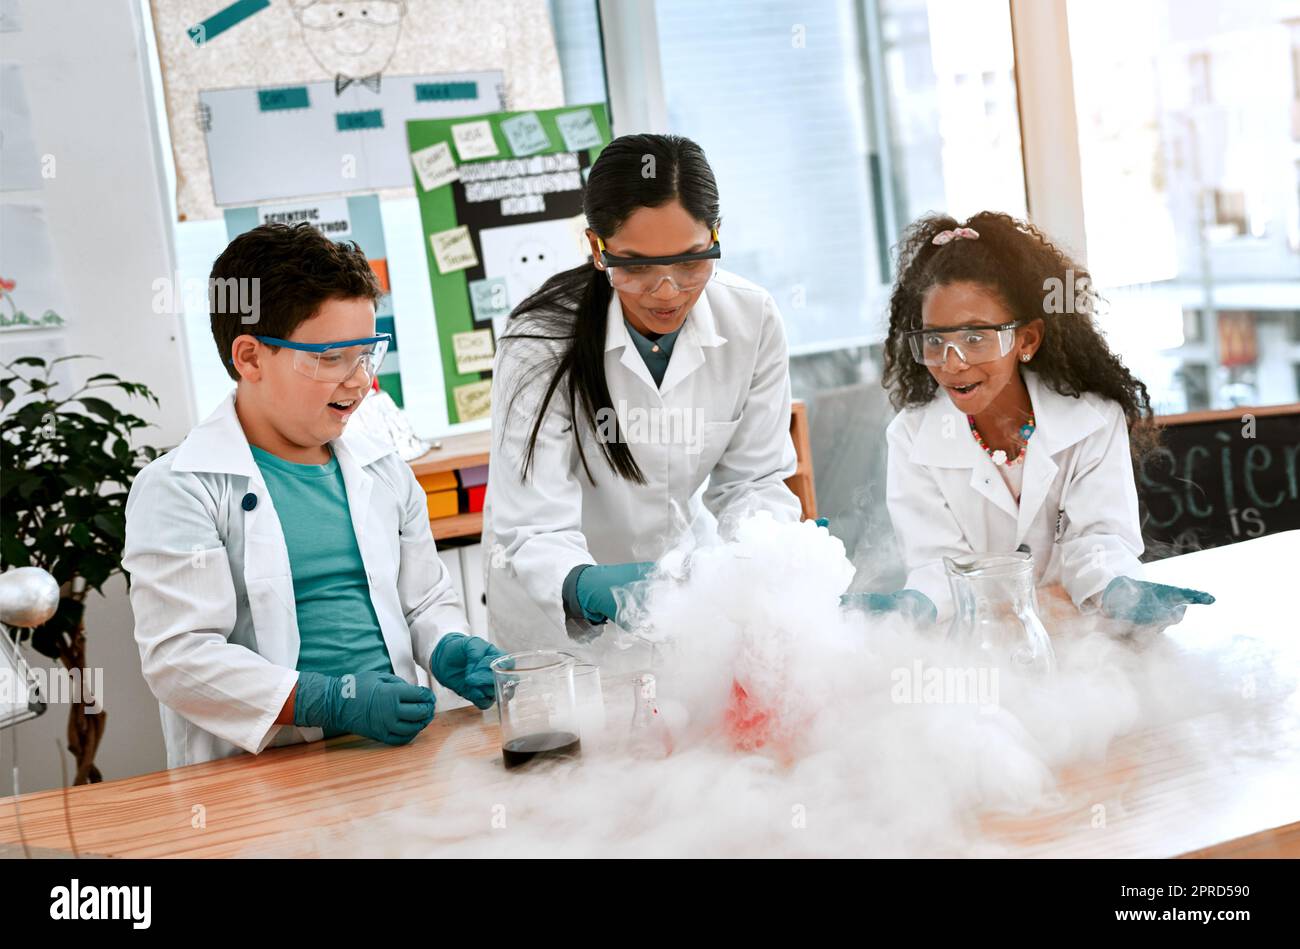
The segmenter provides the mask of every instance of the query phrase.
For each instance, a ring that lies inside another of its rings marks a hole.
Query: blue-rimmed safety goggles
[[[296,371],[315,380],[338,383],[348,380],[362,367],[369,381],[373,379],[383,361],[392,339],[391,334],[378,334],[371,337],[324,343],[296,342],[268,336],[254,336],[261,342],[270,346],[288,349],[293,353],[293,366]]]

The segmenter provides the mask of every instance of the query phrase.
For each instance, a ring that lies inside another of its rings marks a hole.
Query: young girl
[[[1010,552],[1027,544],[1039,584],[1060,584],[1079,608],[1135,625],[1163,627],[1179,621],[1187,604],[1214,602],[1208,593],[1141,581],[1142,546],[1133,461],[1156,442],[1147,390],[1109,349],[1093,320],[1095,297],[1088,274],[1031,225],[1002,214],[983,212],[962,224],[948,216],[930,215],[911,225],[901,245],[885,353],[884,383],[899,414],[888,428],[887,504],[908,570],[907,591],[878,598],[875,607],[932,602],[941,617],[952,612],[943,558],[967,553]]]

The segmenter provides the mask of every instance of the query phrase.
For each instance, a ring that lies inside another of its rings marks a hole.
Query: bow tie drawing
[[[379,93],[381,84],[381,73],[376,73],[361,77],[350,77],[339,74],[335,76],[335,87],[336,95],[341,94],[349,85],[356,84],[369,88],[372,92]]]

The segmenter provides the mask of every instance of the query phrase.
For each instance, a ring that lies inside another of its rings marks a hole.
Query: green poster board
[[[466,117],[408,121],[407,135],[419,205],[450,421],[454,423],[484,418],[490,414],[492,354],[511,310],[550,276],[584,262],[582,203],[586,174],[611,135],[605,106],[595,104],[524,112],[504,112]]]

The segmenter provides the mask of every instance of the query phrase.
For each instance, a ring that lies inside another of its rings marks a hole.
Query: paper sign
[[[603,140],[590,108],[576,111],[557,114],[555,120],[568,150],[575,151],[597,147],[603,145]]]
[[[429,239],[440,273],[445,274],[466,269],[477,265],[478,261],[467,224],[431,235]]]
[[[485,329],[453,334],[452,339],[457,372],[463,374],[489,371],[493,368],[494,346],[491,330]]]
[[[529,112],[503,120],[500,124],[501,129],[509,142],[514,155],[520,157],[529,155],[552,148],[551,142],[535,112]]]
[[[276,223],[290,225],[309,223],[323,234],[336,240],[351,237],[352,229],[348,200],[344,198],[328,198],[295,204],[261,205],[257,207],[258,224]]]
[[[459,179],[459,173],[449,145],[445,142],[439,142],[428,147],[411,153],[411,159],[423,190],[431,191]]]
[[[481,120],[454,125],[451,129],[455,143],[456,151],[461,161],[495,157],[500,153],[495,141],[489,120]]]
[[[490,417],[491,411],[491,379],[455,387],[453,393],[459,420],[463,422]]]
[[[509,315],[511,308],[506,277],[492,277],[469,282],[468,287],[475,322],[480,323],[492,321],[494,325],[497,320]]]

